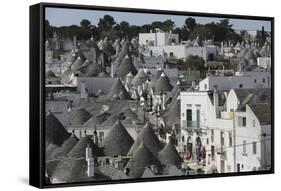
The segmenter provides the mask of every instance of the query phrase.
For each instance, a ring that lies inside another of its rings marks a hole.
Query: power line
[[[220,151],[225,149],[229,149],[235,147],[241,146],[248,145],[255,143],[260,143],[266,141],[271,140],[271,138],[269,139],[264,139],[260,141],[255,141],[244,144],[240,144],[226,147],[223,147],[211,150],[206,150],[206,152],[216,151]],[[197,152],[191,152],[193,154]]]

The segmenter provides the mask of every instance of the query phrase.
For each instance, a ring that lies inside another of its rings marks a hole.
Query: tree
[[[173,30],[173,29],[175,25],[174,21],[173,21],[169,19],[163,22],[163,30],[165,31],[169,31]]]
[[[113,28],[113,27],[116,23],[113,17],[109,15],[104,15],[104,17],[99,19],[98,27],[101,29],[103,29],[108,30]]]
[[[90,21],[86,19],[82,19],[80,22],[80,24],[81,28],[88,29],[90,28],[91,24],[91,22]]]
[[[205,77],[206,69],[204,65],[205,62],[204,61],[202,58],[196,55],[189,55],[185,61],[179,59],[177,63],[180,69],[185,71],[189,73],[189,72],[191,73],[195,71],[199,71],[200,73],[200,78],[204,78]]]
[[[185,28],[186,28],[190,31],[194,31],[192,30],[196,27],[197,23],[196,25],[196,20],[194,18],[190,17],[188,17],[185,21],[184,29]]]
[[[120,28],[122,36],[127,35],[128,35],[130,28],[130,26],[128,22],[124,21],[123,20],[120,24]]]
[[[47,20],[45,20],[45,37],[47,38],[51,38],[52,36],[53,31],[53,27],[51,26],[50,25],[49,21]]]

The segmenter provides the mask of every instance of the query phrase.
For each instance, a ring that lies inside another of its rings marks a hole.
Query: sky
[[[164,21],[170,19],[174,21],[176,26],[179,27],[183,26],[185,19],[190,16],[171,15],[159,14],[135,13],[122,12],[110,11],[100,11],[94,10],[76,9],[54,8],[46,8],[46,14],[45,16],[52,26],[58,26],[80,25],[80,21],[83,19],[88,19],[92,24],[96,25],[103,16],[107,14],[112,16],[118,24],[122,21],[127,21],[131,25],[138,25],[140,26],[146,24],[150,24],[154,21]],[[229,23],[233,25],[233,29],[239,30],[261,30],[263,25],[266,32],[271,30],[271,22],[269,21],[254,20],[240,19],[229,19]],[[224,18],[208,17],[197,17],[192,16],[196,21],[197,23],[204,24],[212,22],[218,22]]]

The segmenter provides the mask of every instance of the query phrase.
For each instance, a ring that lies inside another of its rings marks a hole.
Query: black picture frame
[[[145,9],[110,7],[87,5],[61,4],[53,3],[40,3],[35,5],[30,6],[30,37],[30,101],[30,134],[29,143],[30,141],[29,162],[29,184],[36,187],[41,188],[66,187],[73,186],[98,185],[105,184],[113,184],[155,181],[161,181],[185,179],[205,178],[252,175],[269,174],[274,173],[274,91],[274,18],[272,17],[257,16],[224,14],[204,13],[200,13],[180,11],[161,10]],[[111,11],[130,12],[147,13],[171,15],[181,15],[196,16],[241,19],[250,19],[267,21],[271,22],[271,82],[271,110],[272,113],[271,118],[271,133],[272,137],[271,146],[271,162],[272,168],[269,170],[246,172],[205,175],[194,175],[170,177],[133,179],[90,182],[82,182],[53,184],[46,184],[45,179],[45,134],[44,136],[45,128],[44,126],[45,122],[44,114],[45,110],[45,103],[44,98],[45,90],[44,85],[45,77],[45,73],[44,58],[45,60],[44,32],[45,8],[63,8],[70,9],[93,10]]]

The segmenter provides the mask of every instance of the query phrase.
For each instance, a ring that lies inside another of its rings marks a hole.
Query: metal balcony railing
[[[198,129],[202,126],[200,126],[200,122],[198,121],[191,121],[183,120],[182,122],[183,128],[190,129]]]

